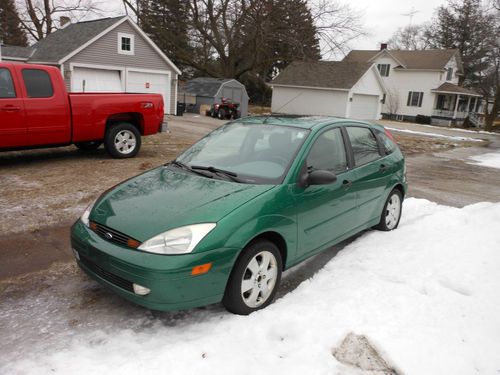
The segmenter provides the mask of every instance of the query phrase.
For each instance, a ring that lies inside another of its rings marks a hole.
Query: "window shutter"
[[[419,95],[418,107],[421,107],[422,105],[423,96],[423,92],[420,92]]]
[[[407,102],[407,106],[410,106],[411,102],[412,92],[410,91],[409,90]]]

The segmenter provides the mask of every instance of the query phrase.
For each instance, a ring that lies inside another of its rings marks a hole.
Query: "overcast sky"
[[[411,0],[352,0],[350,4],[364,13],[363,21],[366,28],[370,34],[368,37],[357,40],[352,43],[353,49],[378,49],[381,42],[385,42],[396,31],[398,27],[403,27],[409,24],[409,17],[401,15],[409,13],[413,9],[418,12],[413,16],[412,24],[417,24],[425,22],[431,19],[436,8],[441,5],[446,4],[446,0],[423,0],[419,1]]]
[[[412,21],[413,24],[418,24],[430,20],[434,14],[434,10],[439,6],[446,3],[446,0],[376,0],[344,0],[346,3],[363,14],[363,23],[367,31],[370,35],[352,42],[352,49],[378,49],[381,42],[387,41],[397,28],[405,26],[409,24],[409,17],[402,15],[409,13],[412,9],[416,11]],[[108,10],[110,15],[119,15],[124,13],[123,2],[120,0],[101,0],[101,7]]]

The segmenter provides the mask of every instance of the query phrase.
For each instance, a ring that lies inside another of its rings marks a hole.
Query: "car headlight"
[[[97,200],[94,200],[85,210],[80,219],[83,223],[85,225],[88,227],[89,227],[89,218],[91,211],[93,208]]]
[[[140,250],[160,254],[181,254],[190,253],[196,246],[216,225],[216,223],[205,223],[199,224],[190,225],[173,229],[160,234],[142,243],[138,248]]]

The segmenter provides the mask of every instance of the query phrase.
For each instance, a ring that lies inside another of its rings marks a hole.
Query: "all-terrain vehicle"
[[[239,103],[232,103],[230,99],[222,98],[220,103],[216,103],[212,105],[210,109],[207,113],[209,116],[223,120],[225,119],[229,120],[230,119],[236,119],[241,117],[241,113],[238,108],[239,108]]]

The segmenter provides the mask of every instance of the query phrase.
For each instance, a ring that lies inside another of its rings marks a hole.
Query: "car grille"
[[[132,242],[137,244],[137,246],[131,246],[136,248],[140,242],[122,233],[101,224],[94,222],[90,222],[90,228],[101,237],[106,240],[112,242],[129,247],[131,247],[130,244]]]
[[[134,292],[133,287],[133,283],[118,276],[110,272],[103,269],[93,262],[84,256],[80,255],[80,261],[83,265],[102,278],[116,286],[117,286],[130,292]]]

